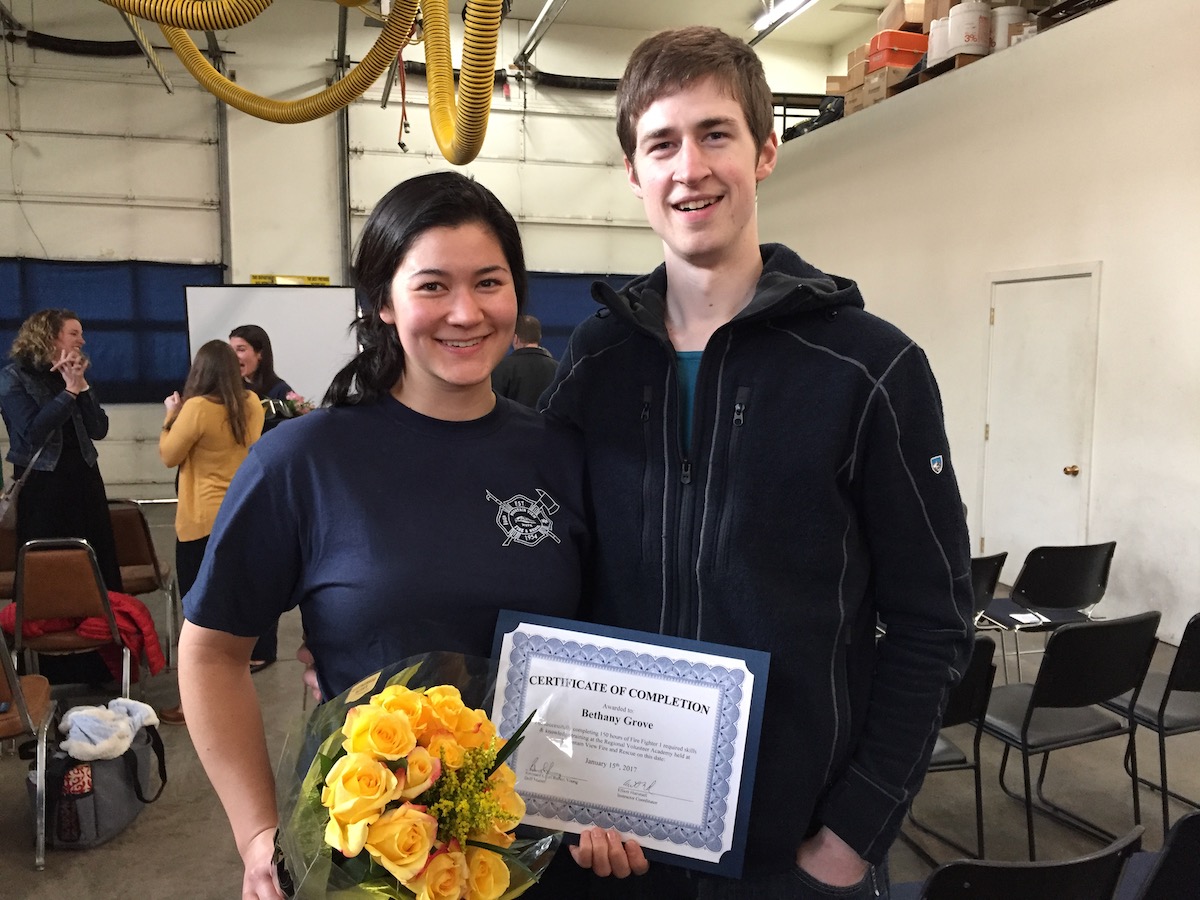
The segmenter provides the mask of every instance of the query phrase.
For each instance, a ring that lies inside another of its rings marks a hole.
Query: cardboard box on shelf
[[[848,80],[847,84],[849,89],[860,87],[864,84],[865,78],[869,64],[867,59],[864,59],[850,69],[847,76]]]
[[[847,67],[848,71],[858,64],[867,60],[870,53],[870,43],[868,42],[857,47],[848,54],[847,59]]]
[[[919,30],[923,22],[926,6],[934,0],[892,0],[878,17],[878,30]]]
[[[1008,44],[1010,47],[1014,45],[1030,38],[1037,34],[1037,22],[1026,22],[1024,23],[1014,23],[1009,25],[1008,32],[1009,39]]]
[[[963,0],[926,0],[924,11],[923,25],[922,30],[927,34],[930,30],[933,19],[945,18],[949,16],[949,12],[952,7],[957,5]]]
[[[867,74],[864,86],[864,106],[868,106],[881,101],[893,95],[892,88],[905,78],[908,73],[908,68],[885,67]]]
[[[864,88],[862,86],[849,89],[844,96],[844,101],[843,116],[848,116],[862,109],[863,107]]]
[[[849,83],[850,79],[848,75],[846,76],[827,76],[826,81],[825,94],[829,96],[844,96],[847,91],[850,87]]]

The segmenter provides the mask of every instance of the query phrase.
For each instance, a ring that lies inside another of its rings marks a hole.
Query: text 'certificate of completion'
[[[509,736],[534,712],[522,744],[509,762],[517,774],[517,788],[527,805],[526,823],[578,833],[591,826],[615,828],[648,850],[671,854],[673,863],[734,876],[740,873],[768,660],[765,653],[508,612],[500,614],[499,670],[493,716],[502,735]]]

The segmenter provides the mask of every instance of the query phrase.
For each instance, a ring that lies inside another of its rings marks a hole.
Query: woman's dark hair
[[[48,367],[54,364],[55,341],[67,321],[79,321],[79,316],[71,310],[58,308],[51,308],[38,311],[29,316],[21,325],[10,349],[9,356],[20,363],[35,367]]]
[[[371,402],[389,393],[404,371],[404,354],[394,326],[381,321],[380,312],[392,304],[391,287],[396,273],[413,243],[429,229],[478,223],[490,231],[501,246],[512,276],[518,311],[524,308],[528,282],[520,234],[514,219],[490,190],[458,172],[443,171],[409,178],[392,189],[377,204],[365,224],[358,243],[352,274],[362,316],[351,325],[362,349],[356,357],[334,377],[323,401],[325,406],[340,406]]]
[[[260,326],[248,324],[234,328],[229,335],[229,339],[239,338],[243,340],[261,355],[255,372],[246,380],[246,384],[261,397],[265,397],[268,391],[282,380],[275,372],[272,347],[268,334]]]
[[[246,387],[241,377],[237,355],[228,342],[213,339],[201,346],[194,359],[186,381],[182,397],[185,402],[193,397],[204,397],[224,406],[229,424],[235,440],[243,446],[248,445],[249,429],[245,407]]]

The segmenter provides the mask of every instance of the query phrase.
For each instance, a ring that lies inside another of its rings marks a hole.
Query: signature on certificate
[[[523,777],[526,780],[534,783],[559,782],[575,785],[581,783],[583,779],[562,773],[555,770],[555,760],[543,761],[536,756],[526,768]]]

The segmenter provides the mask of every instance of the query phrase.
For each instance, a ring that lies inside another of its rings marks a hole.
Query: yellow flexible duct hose
[[[163,25],[194,30],[226,30],[240,26],[252,20],[272,4],[272,0],[100,0],[105,4],[138,17]]]
[[[294,124],[311,121],[334,112],[356,99],[380,77],[407,41],[419,0],[399,0],[388,19],[380,36],[362,61],[343,78],[316,94],[294,101],[280,101],[258,95],[235,84],[216,71],[183,29],[162,25],[163,34],[183,64],[202,86],[231,106],[255,117],[282,124]]]
[[[494,85],[495,59],[504,0],[467,0],[465,35],[458,104],[455,98],[447,0],[398,0],[387,19],[382,33],[363,60],[344,77],[324,90],[301,100],[281,101],[255,94],[226,79],[211,65],[185,30],[212,30],[232,28],[249,21],[269,6],[272,0],[100,0],[118,9],[158,23],[178,58],[201,85],[230,106],[255,117],[282,124],[304,123],[334,112],[356,99],[379,78],[407,43],[419,4],[423,7],[431,124],[442,155],[454,165],[466,165],[479,154],[486,131]]]
[[[478,155],[485,135],[494,86],[495,61],[503,0],[468,0],[463,54],[459,82],[459,103],[455,101],[447,0],[422,0],[425,41],[426,69],[429,89],[430,115],[435,138],[444,157],[454,165],[466,165]]]

